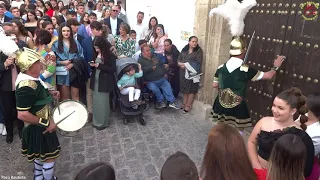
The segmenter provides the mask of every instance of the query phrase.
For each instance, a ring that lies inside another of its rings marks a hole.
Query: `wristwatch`
[[[277,71],[278,71],[280,67],[273,67],[272,70]]]

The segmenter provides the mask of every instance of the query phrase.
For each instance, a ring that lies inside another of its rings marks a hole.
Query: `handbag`
[[[56,75],[64,75],[64,76],[68,74],[68,73],[64,66],[57,66],[56,69]]]

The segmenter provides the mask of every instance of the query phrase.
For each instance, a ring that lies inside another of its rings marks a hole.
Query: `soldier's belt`
[[[219,103],[220,103],[222,107],[227,108],[233,108],[239,105],[242,101],[242,97],[237,95],[229,88],[225,89],[224,89],[220,91],[219,92]]]

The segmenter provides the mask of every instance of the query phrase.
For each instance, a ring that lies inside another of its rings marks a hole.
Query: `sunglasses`
[[[118,12],[118,10],[111,10],[114,12]]]

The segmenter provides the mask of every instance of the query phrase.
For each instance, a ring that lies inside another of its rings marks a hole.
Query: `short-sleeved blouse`
[[[125,41],[123,41],[119,35],[117,36],[115,36],[115,45],[118,55],[118,57],[132,57],[135,53],[135,41],[133,39],[129,38]]]

